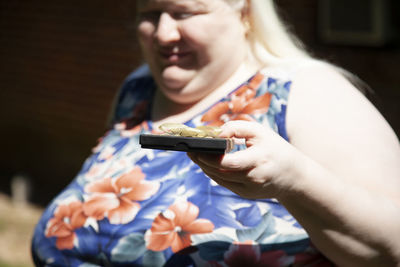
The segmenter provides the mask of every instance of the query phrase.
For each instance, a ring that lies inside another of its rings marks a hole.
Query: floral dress
[[[49,205],[37,225],[32,241],[32,253],[36,266],[241,266],[333,266],[312,245],[306,232],[276,199],[251,200],[245,199],[218,185],[206,176],[187,156],[184,152],[141,149],[138,139],[140,134],[154,132],[150,115],[152,97],[156,87],[147,67],[143,66],[128,77],[123,86],[116,106],[113,127],[100,140],[76,177]],[[290,80],[273,77],[266,72],[260,71],[228,95],[185,123],[189,126],[208,125],[221,125],[228,120],[241,120],[256,121],[270,126],[286,139],[285,118],[287,101],[291,84]],[[238,146],[236,150],[245,148]]]

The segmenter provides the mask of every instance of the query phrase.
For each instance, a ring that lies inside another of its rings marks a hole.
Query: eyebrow
[[[206,6],[203,2],[196,0],[182,0],[170,2],[161,2],[161,3],[156,0],[151,1],[147,0],[141,1],[140,0],[136,2],[137,11],[139,11],[142,9],[146,10],[149,9],[157,8],[161,8],[165,6],[171,6],[171,4],[178,8],[186,8],[186,4],[190,3],[190,4],[195,6],[197,10],[198,9],[202,9],[206,8]]]

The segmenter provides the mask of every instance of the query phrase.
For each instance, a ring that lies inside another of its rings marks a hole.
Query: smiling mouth
[[[163,61],[168,64],[176,64],[187,57],[191,53],[183,51],[181,52],[180,52],[175,49],[171,50],[165,51],[160,51],[160,53],[159,53],[162,60]]]

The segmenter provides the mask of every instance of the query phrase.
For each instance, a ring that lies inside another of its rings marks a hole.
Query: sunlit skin
[[[335,72],[322,67],[314,67],[304,71],[294,79],[288,104],[287,125],[290,143],[287,142],[271,129],[254,122],[232,121],[223,124],[220,137],[232,137],[244,139],[247,149],[221,156],[213,156],[209,154],[189,153],[190,158],[210,177],[219,184],[246,198],[262,198],[269,197],[278,199],[306,230],[316,247],[339,266],[400,266],[400,241],[392,237],[400,234],[400,180],[400,168],[398,163],[400,159],[400,147],[397,137],[373,106],[347,81]]]
[[[89,265],[101,262],[111,265],[146,264],[168,265],[193,261],[195,265],[226,266],[320,266],[363,267],[400,266],[400,142],[394,131],[379,112],[337,68],[311,58],[296,57],[303,52],[293,51],[289,36],[282,32],[279,20],[274,22],[273,0],[137,0],[136,28],[144,59],[158,87],[152,99],[142,92],[152,86],[142,86],[141,79],[150,77],[139,70],[134,72],[124,84],[112,116],[118,123],[101,139],[74,182],[52,202],[36,229],[32,244],[33,257],[38,265],[62,266],[67,263]],[[143,151],[138,148],[138,136],[145,132],[158,133],[157,129],[165,133],[189,138],[206,137],[228,138],[241,145],[240,149],[221,154],[187,153],[192,162],[177,153]],[[138,96],[130,93],[134,90],[142,90]],[[323,255],[333,263],[324,262]],[[227,194],[226,189],[238,195]]]
[[[334,68],[322,64],[303,66],[293,75],[287,107],[286,126],[290,144],[271,129],[255,122],[241,121],[231,121],[224,124],[220,137],[244,139],[247,149],[218,156],[190,152],[189,157],[214,181],[243,197],[252,199],[275,198],[292,214],[307,232],[314,245],[325,255],[339,266],[400,266],[400,240],[392,237],[400,235],[400,164],[400,148],[398,138],[380,114],[366,98]],[[201,101],[225,85],[245,60],[249,52],[243,20],[243,15],[221,0],[140,0],[138,8],[139,12],[138,33],[144,56],[150,67],[160,90],[167,99],[183,104]],[[166,116],[172,122],[182,123],[176,117]],[[184,105],[174,105],[184,107],[178,112],[185,113],[188,107]]]
[[[148,63],[159,88],[167,98],[175,102],[186,104],[198,101],[214,90],[231,76],[247,56],[248,51],[244,28],[240,11],[235,10],[222,0],[138,0],[138,21],[137,30],[144,58]]]

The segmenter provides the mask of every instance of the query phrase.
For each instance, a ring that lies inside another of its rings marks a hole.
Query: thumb
[[[219,136],[219,137],[224,138],[232,138],[232,137],[245,139],[247,140],[252,139],[258,137],[261,133],[265,131],[264,127],[260,124],[256,122],[245,121],[241,121],[237,120],[238,121],[230,121],[221,126],[222,131]]]

